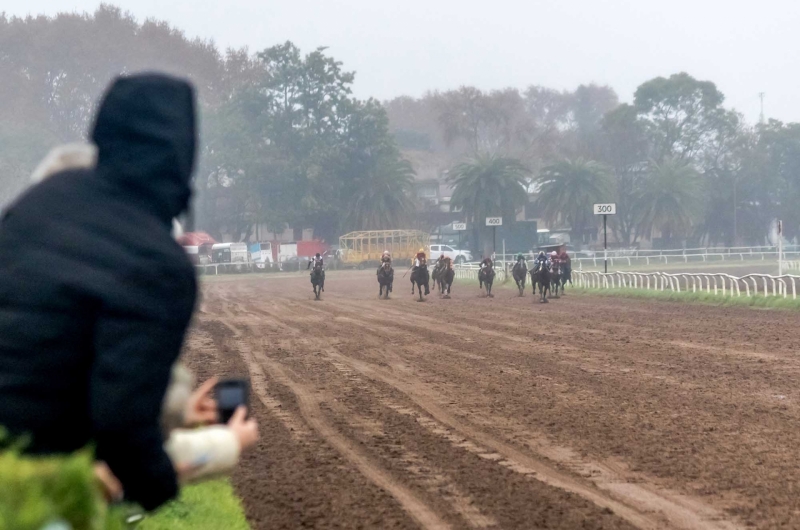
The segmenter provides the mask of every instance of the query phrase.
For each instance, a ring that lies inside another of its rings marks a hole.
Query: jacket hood
[[[118,78],[103,97],[91,137],[98,149],[96,176],[118,188],[134,200],[139,200],[167,223],[186,210],[191,193],[190,182],[194,164],[196,146],[195,99],[193,87],[186,81],[158,74],[147,74]]]

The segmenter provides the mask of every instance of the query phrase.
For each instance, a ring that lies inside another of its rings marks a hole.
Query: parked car
[[[458,264],[470,261],[472,261],[472,256],[469,250],[459,250],[447,245],[434,244],[430,246],[430,260],[433,261],[437,260],[442,255],[451,258],[453,262]]]

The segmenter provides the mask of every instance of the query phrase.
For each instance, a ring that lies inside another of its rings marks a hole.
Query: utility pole
[[[761,92],[757,95],[759,95],[760,103],[760,114],[759,123],[763,126],[765,122],[764,111],[764,101],[765,93]]]

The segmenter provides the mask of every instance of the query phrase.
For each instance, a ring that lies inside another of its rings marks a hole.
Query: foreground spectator
[[[172,366],[177,359],[195,302],[196,286],[193,267],[170,233],[172,219],[187,209],[195,151],[194,92],[188,83],[156,74],[119,79],[104,97],[91,138],[97,146],[97,165],[91,170],[67,170],[38,184],[7,210],[0,225],[0,422],[15,440],[24,435],[28,453],[68,454],[93,443],[97,458],[105,462],[123,487],[126,498],[152,510],[177,494],[177,475],[164,449],[159,417]]]

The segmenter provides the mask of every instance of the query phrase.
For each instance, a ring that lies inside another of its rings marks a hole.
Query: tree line
[[[253,54],[243,49],[220,52],[212,42],[189,38],[167,23],[151,20],[139,23],[129,14],[111,5],[101,5],[94,13],[15,18],[0,15],[0,165],[0,205],[6,204],[27,185],[28,176],[35,165],[54,144],[85,138],[102,90],[116,74],[146,70],[159,70],[190,78],[197,88],[201,112],[199,155],[195,180],[194,217],[197,227],[218,236],[226,235],[238,241],[265,235],[256,233],[261,226],[278,233],[289,227],[313,227],[316,234],[331,240],[346,229],[385,229],[414,223],[412,195],[413,170],[395,144],[384,108],[376,100],[359,100],[352,95],[354,74],[320,48],[304,54],[290,41]]]
[[[509,89],[485,91],[472,87],[429,93],[420,98],[399,97],[385,103],[394,135],[404,151],[433,164],[465,171],[465,164],[486,168],[488,164],[518,168],[506,177],[507,203],[524,190],[533,192],[532,215],[545,219],[550,226],[569,229],[574,239],[588,241],[597,230],[597,219],[590,213],[593,202],[617,202],[619,214],[610,220],[617,241],[626,247],[651,238],[664,247],[685,244],[763,244],[773,219],[783,218],[786,237],[795,238],[800,230],[800,216],[795,205],[800,193],[800,125],[772,120],[754,125],[747,124],[741,114],[724,106],[724,96],[713,82],[698,80],[684,72],[643,82],[635,91],[632,103],[621,103],[611,87],[584,84],[573,91],[558,91],[534,85],[525,90]],[[487,208],[498,214],[511,215],[496,201],[471,209],[458,188],[453,196],[455,206],[466,209],[466,216],[479,220]],[[462,180],[451,175],[454,184]]]
[[[197,85],[202,120],[194,205],[195,225],[219,237],[224,233],[235,239],[264,238],[259,230],[310,227],[327,240],[352,229],[432,228],[439,218],[414,193],[415,172],[446,178],[454,188],[451,206],[473,220],[487,214],[512,215],[522,207],[554,227],[569,229],[576,240],[589,240],[598,228],[590,207],[593,202],[615,201],[619,209],[610,226],[621,245],[633,245],[651,237],[664,247],[696,242],[727,244],[762,243],[772,218],[783,218],[787,237],[795,237],[800,229],[800,212],[793,206],[800,195],[800,125],[774,120],[752,126],[724,104],[724,96],[714,84],[680,73],[643,82],[634,93],[632,103],[622,103],[612,88],[588,84],[568,92],[537,86],[486,91],[468,87],[387,101],[361,100],[351,94],[356,77],[322,47],[305,53],[289,41],[252,54],[248,49],[220,51],[212,42],[189,38],[168,23],[152,20],[140,22],[116,7],[102,4],[94,13],[18,18],[0,16],[0,207],[26,186],[28,174],[51,145],[85,137],[99,96],[111,78],[120,73],[156,69],[188,77]]]

